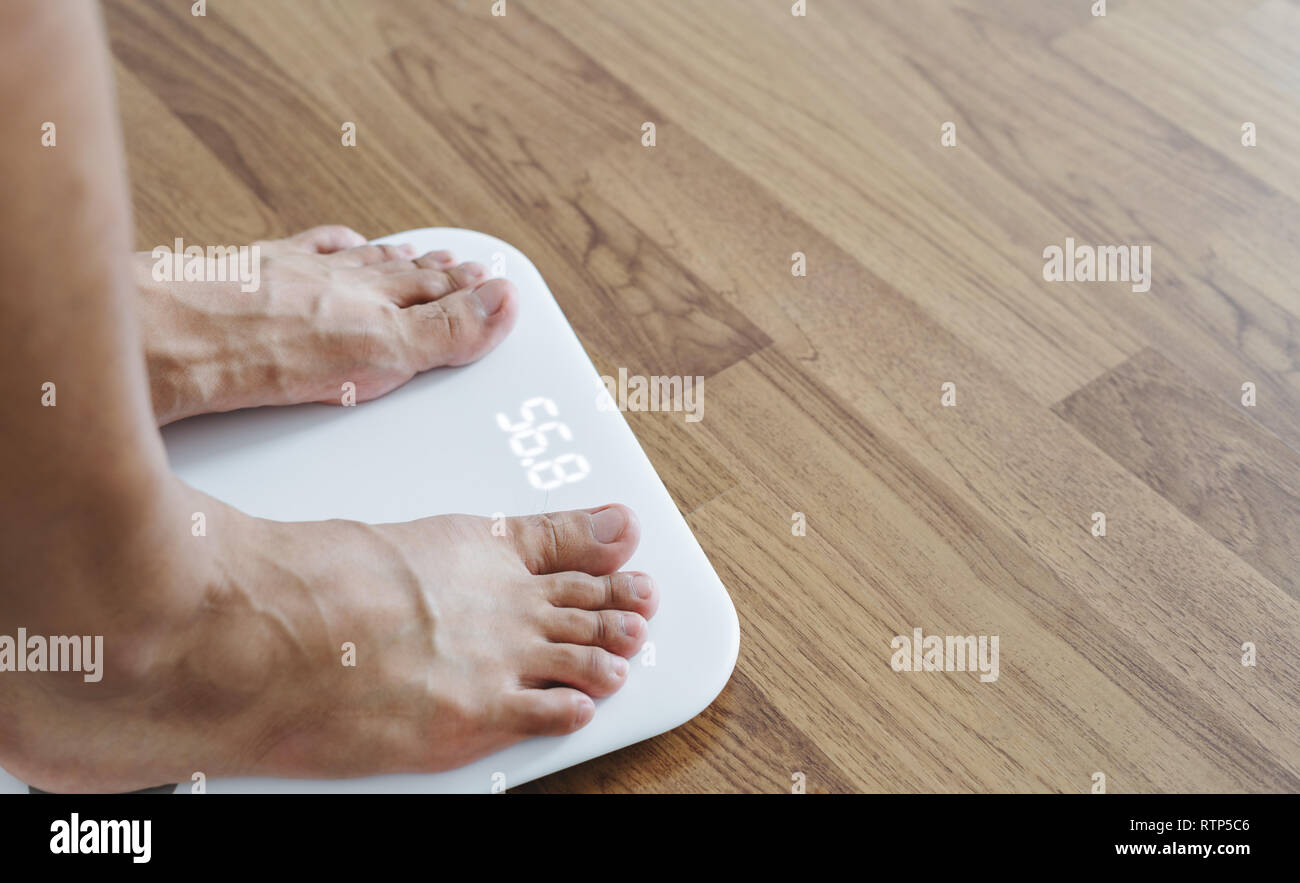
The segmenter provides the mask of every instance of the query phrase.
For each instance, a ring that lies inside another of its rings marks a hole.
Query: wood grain
[[[1234,409],[1207,391],[1154,350],[1145,350],[1061,402],[1055,410],[1102,449],[1291,596],[1300,600],[1300,455],[1247,416],[1246,406]]]
[[[811,791],[1087,791],[1100,770],[1112,791],[1300,791],[1300,318],[1300,125],[1294,0],[1147,0],[1092,17],[1089,3],[813,0],[801,19],[785,4],[730,0],[509,0],[507,16],[493,16],[489,0],[222,1],[201,19],[164,0],[107,0],[142,248],[180,236],[235,242],[333,221],[373,234],[439,224],[479,228],[517,244],[538,265],[601,371],[705,376],[704,421],[688,425],[675,413],[629,415],[630,422],[738,605],[742,650],[734,679],[710,709],[680,729],[523,787],[530,791],[788,791],[797,772]],[[1044,282],[1042,249],[1068,237],[1092,245],[1152,245],[1153,285]],[[928,634],[1000,636],[1000,678],[984,684],[972,672],[894,672],[889,640],[918,626]],[[342,122],[357,123],[357,148],[340,145]],[[956,123],[957,147],[940,145],[940,125]],[[1244,381],[1258,386],[1256,407],[1239,405]],[[1258,147],[1240,143],[1246,121],[1257,125]],[[1107,536],[1090,532],[1096,511],[1107,513]],[[656,124],[656,146],[641,146],[643,123]],[[1242,644],[1256,645],[1258,665],[1242,665]],[[956,406],[940,402],[944,382],[956,384]],[[807,517],[807,535],[791,533],[794,512]],[[807,276],[791,274],[794,253],[805,255]]]

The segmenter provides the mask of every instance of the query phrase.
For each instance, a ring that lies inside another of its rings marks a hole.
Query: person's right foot
[[[591,722],[594,702],[622,687],[658,604],[658,592],[647,575],[617,571],[637,547],[640,527],[631,511],[621,506],[494,521],[457,515],[375,526],[343,521],[289,524],[252,519],[185,488],[186,505],[207,509],[208,537],[170,537],[190,543],[185,572],[209,575],[184,592],[165,585],[143,593],[154,600],[152,623],[138,642],[105,637],[103,684],[62,681],[52,690],[29,675],[8,685],[37,686],[8,694],[0,763],[30,784],[47,791],[130,791],[170,781],[189,782],[193,773],[332,778],[453,768],[531,736],[567,734]]]

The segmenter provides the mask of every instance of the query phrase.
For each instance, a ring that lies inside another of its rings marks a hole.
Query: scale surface
[[[512,787],[667,731],[693,718],[712,702],[731,675],[739,648],[739,625],[732,601],[620,412],[599,406],[602,387],[598,374],[535,266],[519,250],[487,234],[452,228],[426,228],[388,236],[377,243],[413,243],[419,250],[450,249],[460,261],[476,261],[517,284],[520,303],[518,322],[503,343],[480,361],[461,368],[433,370],[380,399],[347,408],[317,404],[201,416],[169,426],[163,434],[174,471],[191,485],[253,515],[288,521],[345,518],[375,523],[407,520],[443,513],[520,515],[622,502],[636,511],[643,529],[639,549],[625,567],[651,573],[660,589],[662,603],[648,630],[653,652],[632,657],[627,684],[613,696],[597,702],[596,718],[585,728],[565,737],[532,739],[453,771],[338,780],[255,778],[208,780],[207,792],[486,792]],[[28,790],[15,779],[0,771],[0,792]],[[563,423],[542,436],[526,432],[531,424]],[[663,414],[661,419],[683,419],[681,412]]]

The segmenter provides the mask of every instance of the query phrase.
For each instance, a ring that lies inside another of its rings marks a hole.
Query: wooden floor
[[[789,791],[798,772],[810,791],[1089,791],[1101,771],[1108,791],[1300,791],[1300,43],[1296,0],[1112,0],[1107,17],[1091,15],[1092,0],[807,0],[807,17],[792,16],[790,0],[514,0],[495,18],[490,0],[210,0],[205,18],[190,15],[190,0],[109,0],[107,10],[130,160],[140,248],[165,242],[236,243],[336,221],[373,235],[434,224],[478,228],[515,244],[536,262],[601,371],[706,377],[702,423],[671,414],[629,414],[632,425],[734,598],[742,624],[741,657],[732,681],[710,710],[677,730],[522,788],[537,791]],[[1086,244],[1150,244],[1154,284],[1146,294],[1120,283],[1045,283],[1043,249],[1069,237]],[[892,671],[890,639],[918,627],[933,635],[1000,635],[1000,677]],[[356,148],[340,144],[346,121],[356,123]],[[956,406],[941,405],[941,384],[955,383]],[[956,147],[941,146],[943,123],[955,123]],[[1244,123],[1255,123],[1258,147],[1242,146]],[[1093,512],[1106,513],[1107,535],[1093,536]],[[793,253],[806,254],[807,276],[792,275]],[[807,536],[792,535],[794,512],[806,514]],[[642,146],[643,123],[656,124],[656,146]],[[1257,666],[1242,665],[1245,642],[1256,646]],[[1256,405],[1243,406],[1243,383],[1255,384]]]

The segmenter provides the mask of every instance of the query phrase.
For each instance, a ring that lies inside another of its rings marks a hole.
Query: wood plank
[[[853,412],[869,416],[869,425],[905,449],[957,495],[1012,531],[1030,552],[1170,675],[1158,681],[1167,690],[1171,680],[1209,696],[1292,778],[1300,768],[1300,713],[1292,660],[1300,657],[1300,607],[1164,500],[979,359],[878,284],[864,320],[879,329],[872,348],[856,346],[852,333],[829,319],[809,334],[823,343],[817,361],[801,363],[805,374],[842,393]],[[1271,669],[1242,669],[1238,650],[1246,639],[1280,650]],[[1098,542],[1088,531],[1091,512],[1119,513],[1133,527]],[[958,405],[943,408],[937,391],[944,380],[958,384]]]
[[[845,793],[855,790],[853,783],[813,742],[801,728],[778,712],[742,671],[735,674],[717,700],[697,718],[670,732],[514,789],[517,793],[778,793],[791,791],[795,773],[803,773],[805,793]]]
[[[943,327],[1019,382],[1041,404],[1049,405],[1150,343],[1215,390],[1233,390],[1248,376],[1285,406],[1260,417],[1290,444],[1300,444],[1300,367],[1289,344],[1299,333],[1293,279],[1300,206],[1278,187],[1289,180],[1285,143],[1272,148],[1272,165],[1237,166],[1186,133],[1183,110],[1203,115],[1201,94],[1173,84],[1204,88],[1215,70],[1199,63],[1219,45],[1212,27],[1239,16],[1201,3],[1184,15],[1110,16],[1060,30],[1060,51],[1037,40],[1021,17],[987,8],[984,15],[955,14],[950,3],[927,2],[871,9],[844,2],[798,21],[776,6],[763,12],[724,2],[686,11],[669,3],[610,5],[596,13],[566,3],[548,4],[540,14],[818,229],[928,312]],[[1093,244],[1153,243],[1156,281],[1149,295],[1136,295],[1125,285],[1044,284],[1042,250],[1068,236]],[[1142,46],[1172,19],[1188,19],[1179,53],[1151,72]],[[1106,63],[1123,51],[1124,75],[1102,85],[1083,65]],[[1127,87],[1156,77],[1168,86],[1145,102],[1131,97]],[[951,118],[959,127],[958,149],[938,145],[938,124]],[[1287,131],[1298,129],[1274,100],[1268,119]],[[1238,119],[1222,143],[1239,145]],[[744,20],[743,41],[730,34]]]
[[[135,76],[119,62],[115,66],[119,109],[122,120],[136,222],[136,248],[147,251],[162,243],[170,247],[177,236],[192,244],[243,244],[269,236],[277,224],[270,209],[218,160],[198,138]]]
[[[622,142],[639,152],[639,113],[617,121],[589,118],[580,122],[569,115],[570,103],[580,99],[567,69],[583,62],[560,42],[551,51],[564,56],[565,70],[538,84],[511,65],[485,76],[464,59],[435,54],[423,47],[404,47],[365,71],[329,82],[332,87],[360,102],[363,96],[383,95],[389,111],[366,124],[429,193],[438,193],[458,225],[487,230],[519,247],[535,260],[583,340],[601,352],[618,352],[620,363],[634,374],[710,376],[770,341],[764,332],[688,269],[624,213],[626,209],[591,184],[587,164],[573,164],[572,155],[605,155]],[[490,49],[520,65],[542,53],[527,55],[506,43],[495,45],[500,35],[488,30]],[[507,116],[490,110],[498,95],[513,92],[520,105]],[[663,178],[640,152],[635,160],[642,173]],[[593,77],[590,90],[608,92],[617,85]],[[447,103],[412,102],[411,95],[444,97]],[[472,45],[468,37],[452,43]]]
[[[992,744],[1009,757],[999,763],[986,758],[970,772],[957,761],[919,781],[890,777],[887,790],[1013,790],[1025,786],[1062,791],[1086,790],[1093,769],[1105,769],[1113,790],[1207,790],[1290,787],[1297,781],[1295,760],[1276,739],[1259,739],[1200,691],[1184,684],[1181,665],[1133,635],[1089,590],[1073,585],[1026,548],[1024,538],[944,482],[906,449],[883,437],[827,388],[802,376],[792,361],[769,349],[714,381],[719,405],[701,425],[763,485],[763,494],[726,495],[727,518],[742,522],[752,546],[740,553],[712,521],[717,503],[696,512],[691,520],[737,602],[758,624],[746,628],[744,640],[770,630],[787,641],[759,655],[770,689],[787,714],[827,733],[836,725],[803,705],[818,701],[781,677],[800,670],[813,645],[839,648],[803,674],[804,683],[835,684],[850,670],[868,682],[830,712],[834,719],[855,721],[859,736],[826,749],[846,769],[861,769],[870,757],[914,754],[918,732],[935,742],[920,753],[928,757],[971,759]],[[1000,634],[1003,674],[994,685],[958,675],[918,676],[893,672],[887,665],[890,638],[920,625],[929,634]],[[778,432],[752,432],[797,406],[805,419]],[[805,512],[809,537],[790,537],[790,511]],[[943,711],[941,720],[915,720],[917,702]],[[860,695],[886,710],[877,716],[862,714]],[[1251,682],[1237,675],[1233,690]]]
[[[1154,268],[1150,296],[1135,294],[1123,285],[1072,286],[1075,293],[1126,324],[1130,330],[1228,400],[1244,379],[1253,379],[1273,400],[1287,405],[1258,417],[1293,446],[1300,445],[1300,369],[1291,343],[1300,331],[1300,303],[1293,285],[1300,207],[1293,192],[1293,154],[1284,142],[1262,153],[1240,146],[1240,122],[1256,114],[1271,127],[1292,131],[1297,121],[1284,86],[1271,83],[1245,59],[1219,50],[1218,32],[1248,12],[1265,11],[1253,4],[1213,10],[1210,4],[1168,4],[1131,17],[1122,11],[1065,34],[1048,46],[1026,45],[1013,19],[981,33],[954,27],[952,41],[935,41],[912,19],[889,7],[883,21],[898,39],[922,52],[926,71],[958,102],[1001,124],[986,127],[990,161],[1051,211],[1057,222],[1036,236],[1040,247],[1069,235],[1089,244],[1152,244]],[[985,46],[979,53],[948,51],[959,41]]]
[[[1291,596],[1300,601],[1300,455],[1247,416],[1250,408],[1233,409],[1155,351],[1145,350],[1066,399],[1054,409],[1104,451]]]
[[[592,7],[562,2],[536,7],[536,12],[741,173],[718,182],[710,191],[745,194],[757,188],[776,196],[786,210],[921,305],[938,321],[1008,371],[1017,369],[1036,399],[1048,405],[1137,350],[1141,344],[1111,313],[1095,308],[1067,286],[1042,286],[1043,233],[1060,225],[1021,184],[1019,169],[987,155],[981,104],[965,106],[883,27],[877,11],[849,3],[819,4],[805,20],[791,17],[788,5],[756,6],[732,0],[706,4],[638,1]],[[809,254],[810,279],[821,274],[829,258],[794,225],[771,213],[763,221],[744,211],[731,222],[744,224],[745,236],[731,236],[785,259],[796,249]],[[953,24],[922,4],[908,3],[905,11],[934,41]],[[958,149],[940,147],[940,125],[950,119],[959,125]],[[659,202],[666,213],[668,199],[714,179],[691,175]],[[785,302],[789,311],[817,308],[815,298]],[[730,228],[714,228],[718,238]]]
[[[285,74],[274,59],[246,41],[221,16],[192,17],[188,4],[114,2],[106,19],[114,56],[149,88],[244,185],[275,212],[278,236],[323,223],[343,223],[372,235],[428,224],[432,211],[417,187],[394,162],[362,162],[365,152],[341,145],[341,125],[354,116],[355,108],[328,107],[316,101],[306,87]]]

